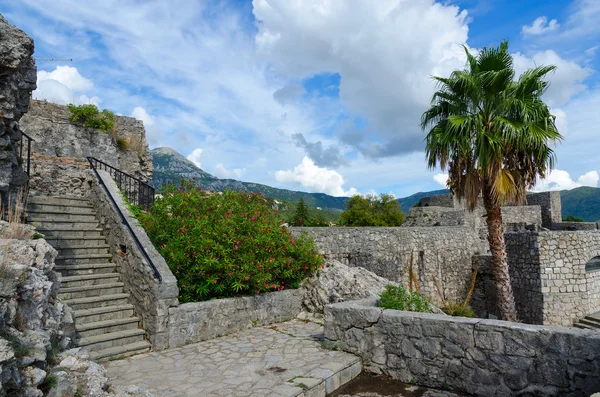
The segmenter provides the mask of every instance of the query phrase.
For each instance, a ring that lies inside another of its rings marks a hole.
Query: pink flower
[[[325,268],[325,264],[323,264],[322,263],[321,268]]]
[[[294,238],[291,238],[291,242],[294,243],[295,242]]]
[[[249,279],[248,275],[247,277],[246,275],[245,280],[248,281]]]
[[[163,243],[163,247],[166,247],[168,245],[164,244]]]
[[[238,246],[236,245],[234,245],[234,249],[237,250],[238,248]]]
[[[270,258],[269,262],[271,262],[271,264],[274,260],[274,258]]]
[[[254,221],[257,219],[256,217],[252,216],[251,220]]]

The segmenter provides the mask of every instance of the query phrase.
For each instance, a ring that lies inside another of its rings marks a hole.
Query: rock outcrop
[[[311,278],[306,281],[303,287],[304,291],[303,306],[308,312],[317,313],[323,313],[324,307],[327,304],[372,297],[378,297],[388,284],[398,284],[377,275],[370,271],[360,267],[349,267],[336,260],[328,260],[325,267],[321,269]]]
[[[47,378],[48,361],[52,360],[52,355],[69,345],[75,333],[72,311],[57,298],[59,286],[58,275],[54,271],[54,261],[58,253],[44,239],[30,239],[35,235],[32,226],[0,222],[0,234],[9,234],[13,237],[18,236],[22,239],[10,239],[0,238],[0,384],[0,397],[12,393],[31,397],[44,395],[40,389]]]
[[[18,122],[27,111],[29,105],[31,93],[36,87],[36,67],[33,57],[34,47],[33,40],[22,31],[14,26],[8,23],[4,17],[0,14],[0,191],[4,195],[12,188],[18,188],[27,182],[27,177],[20,165],[17,155],[22,136]]]
[[[21,120],[20,124],[23,131],[36,140],[32,146],[32,164],[30,186],[30,193],[36,195],[46,195],[84,197],[89,189],[87,182],[87,170],[90,166],[85,157],[91,156],[145,181],[151,180],[153,171],[152,158],[146,140],[145,131],[142,121],[130,117],[116,116],[114,131],[107,133],[95,128],[85,127],[79,123],[70,120],[71,113],[66,106],[33,99],[28,113]]]

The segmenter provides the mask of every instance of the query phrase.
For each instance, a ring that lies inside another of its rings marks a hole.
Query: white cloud
[[[452,5],[446,5],[430,0],[385,0],[324,1],[253,0],[254,14],[259,23],[256,43],[259,53],[272,63],[279,74],[294,79],[308,78],[321,73],[340,73],[340,100],[353,114],[361,116],[370,123],[353,142],[368,157],[384,157],[421,149],[423,137],[419,127],[419,116],[428,106],[434,87],[430,75],[448,75],[451,70],[464,66],[464,51],[459,45],[466,42],[468,34],[467,13]]]
[[[567,190],[583,186],[598,187],[598,183],[600,179],[600,176],[598,172],[594,170],[588,172],[580,176],[576,181],[572,179],[568,172],[563,170],[555,169],[544,179],[538,180],[534,190],[537,191],[560,190]]]
[[[223,163],[218,163],[215,168],[214,173],[214,175],[218,177],[218,178],[231,179],[237,179],[241,178],[245,171],[245,169],[241,168],[236,168],[231,170],[227,170],[224,166]]]
[[[438,173],[433,176],[434,181],[440,185],[444,188],[447,188],[447,182],[449,175],[446,173]]]
[[[195,148],[187,157],[187,159],[193,162],[198,168],[202,168],[200,158],[204,150],[205,149],[199,148]]]
[[[163,137],[158,128],[156,121],[153,116],[148,113],[145,108],[138,106],[132,110],[131,116],[143,122],[146,133],[146,138],[149,145],[152,146],[158,144]]]
[[[346,192],[343,187],[344,183],[344,179],[341,174],[336,171],[316,166],[312,160],[305,156],[300,164],[292,170],[280,170],[275,172],[275,177],[278,182],[298,185],[310,192],[320,192],[336,196],[349,196],[359,194],[355,188],[351,188]]]
[[[555,18],[548,22],[547,16],[541,16],[536,18],[531,25],[523,25],[522,30],[523,35],[540,35],[546,33],[555,31],[559,29],[560,25]]]
[[[98,105],[100,99],[96,96],[89,97],[85,92],[93,89],[94,86],[92,81],[82,76],[75,67],[63,66],[57,66],[55,70],[51,72],[40,70],[37,75],[37,88],[32,94],[33,98],[37,99],[41,99],[60,104],[93,104]]]
[[[538,52],[529,57],[519,53],[513,54],[516,75],[518,76],[530,68],[543,65],[554,65],[558,67],[555,72],[546,76],[551,85],[543,96],[544,100],[552,107],[562,106],[574,96],[588,88],[582,82],[593,73],[591,69],[581,66],[575,62],[563,59],[554,50],[545,50],[547,51]]]

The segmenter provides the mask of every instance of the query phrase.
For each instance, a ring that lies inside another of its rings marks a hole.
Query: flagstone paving
[[[325,349],[321,345],[323,326],[314,323],[294,320],[266,327],[254,328],[219,338],[164,351],[154,352],[105,363],[111,384],[123,386],[136,385],[146,389],[157,397],[223,396],[296,396],[309,397],[324,396],[354,378],[361,372],[362,366],[359,358],[344,352]]]

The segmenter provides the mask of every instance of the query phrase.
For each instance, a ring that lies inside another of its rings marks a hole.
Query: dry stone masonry
[[[89,189],[86,180],[86,171],[89,167],[86,157],[91,156],[145,181],[151,179],[153,167],[145,136],[143,122],[130,117],[115,116],[115,130],[113,134],[104,133],[98,129],[84,127],[70,120],[70,112],[66,106],[33,100],[29,112],[21,119],[21,128],[34,139],[30,188],[32,194],[39,195],[72,196],[86,196]],[[119,149],[115,139],[121,139],[127,142],[127,149]]]
[[[586,397],[600,390],[600,332],[567,328],[529,325],[492,320],[470,319],[432,314],[385,310],[377,307],[377,298],[328,305],[325,310],[325,338],[329,343],[338,345],[342,350],[359,355],[366,369],[372,372],[384,373],[404,382],[468,393],[477,396],[537,396]]]

